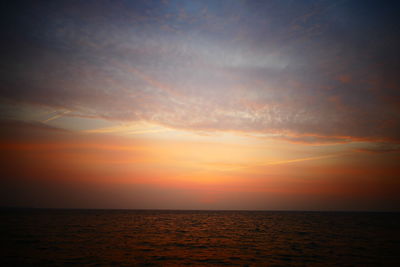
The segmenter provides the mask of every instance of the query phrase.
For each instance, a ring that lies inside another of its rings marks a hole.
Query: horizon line
[[[166,211],[199,212],[313,212],[336,213],[400,213],[400,210],[319,210],[285,209],[178,209],[156,208],[81,208],[59,207],[60,208],[52,207],[42,207],[20,206],[0,206],[0,210],[74,210],[78,211],[81,210],[90,211],[88,210],[99,211]]]

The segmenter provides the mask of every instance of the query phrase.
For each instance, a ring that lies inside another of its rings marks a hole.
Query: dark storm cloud
[[[296,142],[337,142],[353,140],[400,140],[400,80],[399,25],[396,12],[398,5],[390,2],[380,3],[372,1],[115,1],[86,1],[38,2],[16,4],[5,9],[3,28],[5,39],[1,46],[4,56],[1,65],[1,97],[10,101],[55,107],[113,120],[133,121],[144,120],[182,129],[215,131],[224,130],[274,134]]]

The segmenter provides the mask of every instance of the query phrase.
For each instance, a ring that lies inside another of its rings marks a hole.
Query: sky
[[[0,108],[0,206],[24,206],[48,208],[188,209],[241,210],[318,210],[400,211],[400,23],[398,17],[399,4],[394,1],[268,1],[223,0],[203,1],[16,1],[4,4],[1,17]]]

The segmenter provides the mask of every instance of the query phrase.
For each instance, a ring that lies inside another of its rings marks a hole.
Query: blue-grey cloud
[[[333,3],[329,1],[181,1],[66,1],[56,3],[38,2],[34,4],[24,3],[12,5],[3,18],[5,41],[1,44],[5,59],[1,64],[1,98],[11,101],[55,107],[112,120],[131,121],[145,120],[176,128],[204,131],[240,131],[279,135],[290,140],[346,141],[351,139],[400,141],[399,63],[400,59],[397,15],[394,11],[397,4],[359,1],[343,1]]]

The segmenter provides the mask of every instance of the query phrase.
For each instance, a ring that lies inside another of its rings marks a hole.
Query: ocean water
[[[1,210],[1,234],[6,246],[1,249],[3,266],[19,265],[42,266],[86,265],[91,266],[400,266],[400,213],[300,212],[252,211],[169,211],[135,210],[49,210],[33,209],[31,210]]]

